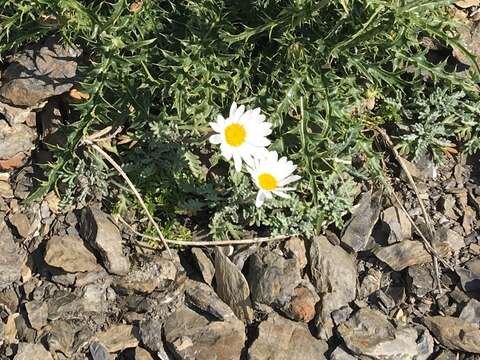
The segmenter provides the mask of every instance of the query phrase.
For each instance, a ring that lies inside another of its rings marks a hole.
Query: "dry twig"
[[[424,243],[424,245],[427,250],[431,254],[436,278],[437,286],[440,294],[442,294],[439,266],[438,265],[438,260],[440,257],[433,248],[431,241],[434,237],[435,231],[425,206],[419,194],[419,192],[415,182],[410,172],[404,163],[402,158],[399,154],[389,136],[385,131],[377,126],[375,126],[375,130],[381,135],[385,142],[389,147],[405,173],[409,183],[414,191],[420,206],[428,231],[428,240],[416,225],[403,207],[401,207],[414,227],[419,233]],[[401,205],[399,200],[394,191],[392,191],[398,203]],[[442,260],[443,265],[447,263]]]

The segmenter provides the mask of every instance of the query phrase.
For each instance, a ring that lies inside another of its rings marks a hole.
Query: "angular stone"
[[[424,318],[424,323],[438,340],[441,344],[449,349],[474,353],[480,353],[480,329],[478,324],[474,324],[461,319],[449,316],[434,316]]]
[[[235,318],[235,315],[230,307],[221,300],[211,287],[203,283],[192,280],[187,280],[186,285],[186,299],[188,303],[220,320],[227,320],[230,318]]]
[[[362,194],[362,196],[352,213],[352,217],[346,225],[344,232],[341,239],[342,243],[355,252],[362,250],[365,248],[370,238],[374,226],[378,220],[381,208],[382,196],[382,192],[378,191],[372,194],[372,190]]]
[[[341,347],[337,347],[332,353],[330,357],[330,360],[356,360],[357,358],[351,355]]]
[[[53,360],[51,355],[41,344],[19,343],[17,353],[13,359],[14,360],[31,360],[36,359],[49,360]]]
[[[456,2],[455,0],[455,5],[456,5],[461,8],[469,8],[475,6],[479,6],[479,0],[457,0]]]
[[[116,289],[120,289],[127,292],[132,292],[145,294],[149,294],[158,288],[166,286],[175,280],[180,269],[176,262],[171,259],[159,256],[143,257],[140,264],[132,269],[127,275],[115,278],[114,285]]]
[[[95,256],[86,248],[83,241],[80,237],[73,235],[67,235],[63,236],[53,236],[48,240],[45,253],[45,262],[51,266],[60,268],[67,272],[75,273],[76,272],[83,272],[98,271],[99,269]]]
[[[24,261],[24,253],[19,246],[15,243],[14,238],[4,220],[0,216],[0,291],[12,283],[20,279],[21,275],[21,268]]]
[[[303,359],[327,359],[323,355],[328,348],[326,342],[313,337],[306,326],[284,318],[275,313],[271,313],[266,321],[262,322],[259,326],[259,335],[248,350],[248,360],[255,360],[273,359],[278,360]]]
[[[74,351],[74,344],[75,336],[78,330],[74,325],[72,321],[57,320],[50,325],[45,338],[48,345],[48,349],[53,353],[60,352],[68,356],[70,356]]]
[[[431,256],[420,241],[416,241],[404,240],[404,241],[388,246],[379,248],[373,251],[376,257],[391,267],[395,271],[400,271],[409,266],[424,264],[432,261]],[[449,252],[450,248],[448,245],[442,243],[438,244],[434,244],[434,248],[440,256],[444,256]]]
[[[339,246],[333,246],[325,236],[320,236],[313,239],[309,250],[310,264],[310,270],[313,284],[321,298],[319,304],[321,311],[317,313],[316,325],[321,338],[325,340],[332,336],[333,323],[330,315],[332,311],[339,309],[355,299],[356,295],[357,277],[357,271],[355,263],[352,257]]]
[[[17,212],[15,213],[10,215],[9,218],[10,223],[15,227],[18,233],[21,237],[25,239],[29,237],[32,231],[31,227],[31,223],[27,216],[22,212]]]
[[[316,311],[315,306],[319,299],[318,295],[313,290],[315,289],[310,289],[311,285],[310,287],[300,286],[294,289],[294,294],[289,303],[282,307],[281,311],[288,317],[296,321],[302,321],[307,323],[311,321],[315,316]]]
[[[24,153],[29,153],[33,146],[33,144],[37,137],[35,130],[23,124],[16,124],[10,125],[4,120],[0,120],[0,160],[8,160]]]
[[[36,330],[40,330],[47,324],[48,312],[48,306],[46,302],[39,300],[35,300],[25,303],[25,307],[30,325]]]
[[[137,338],[134,336],[133,329],[133,325],[118,324],[120,325],[115,325],[104,331],[96,335],[97,339],[105,346],[110,353],[114,353],[128,348],[133,348],[137,346],[139,342]]]
[[[451,249],[455,252],[457,252],[461,250],[465,245],[464,237],[457,233],[456,231],[442,227],[436,231],[436,237],[437,241],[442,242],[448,244]]]
[[[381,220],[388,225],[390,231],[388,241],[389,245],[390,244],[401,241],[411,239],[412,233],[412,228],[411,224],[406,215],[402,210],[396,207],[392,206],[382,211]]]
[[[382,313],[367,308],[363,308],[358,311],[346,322],[339,325],[338,330],[346,345],[353,353],[370,357],[376,359],[388,360],[405,359],[412,359],[425,360],[433,353],[433,339],[425,328],[407,326],[395,328]]]
[[[140,322],[139,329],[139,334],[141,341],[149,350],[154,352],[158,352],[163,350],[162,327],[162,321],[157,320],[153,319],[148,319]]]
[[[244,324],[237,319],[232,318],[228,321],[210,321],[205,317],[184,306],[179,308],[176,312],[166,319],[164,330],[166,343],[168,347],[174,354],[175,358],[184,359],[209,360],[214,359],[235,360],[239,359],[245,342],[245,331]]]
[[[13,190],[10,184],[6,181],[0,181],[0,198],[13,198],[14,196]]]
[[[112,358],[108,351],[108,350],[104,345],[99,342],[92,342],[89,346],[89,348],[90,354],[93,360],[109,360]]]
[[[249,322],[253,319],[253,312],[250,297],[250,290],[247,281],[241,271],[224,255],[220,249],[215,248],[215,268],[216,290],[220,298],[231,307],[236,316],[240,319]]]
[[[105,266],[108,271],[113,274],[124,275],[128,273],[130,266],[130,262],[127,256],[123,255],[122,242],[122,238],[118,229],[104,212],[94,208],[91,207],[83,209],[80,224],[80,232],[83,239],[89,242],[92,246],[98,250]]]
[[[461,267],[457,267],[455,270],[457,274],[460,278],[460,282],[464,291],[471,294],[480,296],[480,272],[466,268]]]
[[[280,308],[284,307],[294,295],[294,291],[301,281],[300,271],[294,259],[286,259],[276,253],[261,249],[250,257],[247,280],[249,284],[251,292],[251,298],[255,307],[260,307],[264,305]]]
[[[9,124],[31,123],[35,123],[36,114],[32,110],[38,108],[38,106],[23,108],[25,107],[16,107],[0,102],[0,112],[4,117]]]
[[[81,53],[78,49],[66,48],[56,43],[54,38],[49,38],[43,46],[34,45],[26,47],[24,51],[15,54],[12,60],[3,73],[2,78],[2,85],[0,88],[0,96],[6,99],[10,103],[14,105],[29,106],[35,105],[48,98],[66,92],[73,86],[75,79],[78,58]]]
[[[419,297],[423,297],[435,289],[436,285],[434,274],[431,268],[427,266],[416,265],[408,267],[408,274],[407,281],[409,288],[410,292]]]
[[[284,243],[284,249],[287,254],[291,257],[295,259],[297,263],[297,266],[302,272],[308,263],[306,252],[305,242],[301,238],[294,236]]]
[[[154,359],[147,350],[144,349],[140,347],[137,347],[135,350],[135,360],[154,360]]]
[[[196,262],[198,267],[200,271],[205,282],[210,285],[212,284],[212,281],[215,274],[215,269],[213,264],[211,260],[205,254],[202,249],[198,248],[194,248],[191,250]]]
[[[459,318],[468,322],[479,325],[480,327],[480,301],[479,301],[475,299],[470,299],[469,301],[462,310],[460,314]]]

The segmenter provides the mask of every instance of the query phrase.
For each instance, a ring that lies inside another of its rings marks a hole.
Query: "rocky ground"
[[[80,96],[74,87],[77,65],[82,53],[61,47],[50,38],[45,44],[33,46],[14,56],[2,73],[0,91],[0,251],[0,359],[28,360],[71,359],[162,359],[337,359],[480,359],[480,169],[478,157],[456,156],[439,168],[427,160],[406,164],[418,188],[418,193],[435,225],[435,234],[429,240],[440,263],[439,284],[429,252],[421,240],[425,225],[417,197],[401,171],[393,184],[405,213],[388,192],[363,187],[352,215],[343,229],[334,229],[309,241],[296,237],[280,242],[249,246],[217,248],[202,247],[174,250],[172,254],[146,249],[129,230],[115,223],[98,202],[70,211],[59,211],[59,198],[52,192],[42,201],[26,205],[23,201],[35,185],[36,165],[49,159],[44,143],[62,143],[56,125],[70,115],[69,104]]]

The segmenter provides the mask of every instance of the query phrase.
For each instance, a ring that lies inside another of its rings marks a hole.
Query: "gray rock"
[[[72,235],[66,235],[64,236],[52,236],[47,243],[45,253],[45,262],[51,266],[60,268],[67,272],[75,273],[76,272],[91,272],[99,270],[99,266],[97,263],[96,258],[85,246],[83,241],[80,237]]]
[[[99,342],[92,342],[89,346],[90,355],[91,355],[93,360],[110,360],[110,355],[107,348],[104,345]]]
[[[355,313],[352,318],[338,327],[339,332],[349,350],[356,354],[370,357],[376,359],[388,360],[407,359],[426,359],[433,353],[433,339],[425,328],[405,326],[396,328],[388,321],[386,316],[377,311],[365,308]]]
[[[149,294],[157,289],[161,290],[175,280],[179,271],[180,264],[178,264],[172,259],[160,256],[141,257],[141,263],[133,268],[127,275],[115,277],[114,286],[117,290],[120,289],[125,292],[132,292],[144,294]]]
[[[330,360],[355,360],[358,358],[351,355],[341,347],[340,346],[336,348],[335,349],[330,356]]]
[[[361,285],[358,291],[358,298],[363,299],[367,298],[370,295],[379,289],[380,289],[381,284],[382,272],[374,268],[370,268],[367,273],[362,280]]]
[[[40,330],[47,324],[48,312],[48,306],[46,302],[39,300],[34,300],[26,303],[25,306],[29,322],[32,328],[36,330]]]
[[[166,344],[177,359],[184,359],[209,360],[214,359],[235,360],[239,359],[245,342],[245,331],[244,324],[236,318],[232,318],[227,321],[211,321],[205,317],[184,306],[179,308],[176,312],[166,319],[164,328]]]
[[[346,321],[350,316],[353,311],[351,307],[347,305],[346,305],[332,312],[331,315],[333,321],[336,327],[337,326]]]
[[[479,301],[475,299],[470,299],[469,301],[462,310],[460,314],[459,318],[468,322],[479,325],[480,327],[480,301]]]
[[[237,317],[242,320],[249,322],[253,319],[253,312],[250,297],[250,290],[247,281],[241,271],[224,255],[220,249],[215,248],[215,268],[216,290],[220,298],[229,305]]]
[[[319,303],[321,311],[317,312],[316,324],[320,337],[325,340],[332,336],[333,323],[330,315],[332,311],[339,309],[355,299],[356,293],[357,272],[355,263],[352,257],[339,246],[333,246],[325,236],[320,236],[313,239],[309,250],[310,264],[310,270],[313,284],[321,298]]]
[[[36,359],[49,360],[53,360],[51,355],[41,344],[21,343],[18,346],[18,351],[13,360],[31,360]]]
[[[8,160],[24,153],[29,153],[37,137],[35,130],[23,124],[16,124],[10,125],[4,120],[0,120],[0,160]]]
[[[212,284],[212,281],[215,274],[215,270],[214,266],[212,262],[203,251],[201,248],[194,248],[191,250],[196,262],[198,267],[200,271],[205,282],[210,285]]]
[[[409,266],[407,274],[408,274],[407,281],[409,291],[419,297],[423,297],[436,288],[436,282],[432,268],[427,266],[416,265],[414,266]]]
[[[461,267],[457,267],[455,270],[457,274],[460,278],[461,285],[463,290],[467,293],[480,296],[480,272],[466,268]]]
[[[289,239],[288,241],[284,242],[283,247],[288,256],[292,257],[297,262],[297,266],[302,272],[308,263],[306,249],[304,240],[298,237],[294,236]]]
[[[425,324],[442,345],[451,350],[455,350],[476,353],[480,353],[480,329],[478,324],[474,324],[461,319],[449,316],[435,316],[431,317],[427,317],[423,320]]]
[[[391,267],[395,271],[400,271],[409,266],[424,264],[432,261],[431,256],[420,241],[415,241],[406,240],[389,246],[377,248],[377,249],[373,251],[376,257]],[[449,252],[450,248],[448,245],[441,243],[433,245],[435,249],[440,256],[444,256]]]
[[[35,123],[36,113],[32,111],[42,106],[34,106],[25,108],[23,107],[18,107],[12,106],[8,104],[0,102],[0,114],[2,114],[6,120],[10,125],[24,123]]]
[[[21,275],[21,268],[25,257],[24,253],[19,246],[15,243],[14,238],[4,220],[0,216],[0,290],[1,290],[7,287],[12,283],[20,279]]]
[[[379,217],[381,207],[382,191],[378,191],[372,194],[372,190],[361,195],[361,198],[352,213],[352,217],[346,225],[344,232],[341,239],[342,243],[355,252],[362,250],[366,247],[372,233],[373,228]]]
[[[251,346],[248,351],[248,360],[255,360],[273,359],[278,360],[303,359],[325,359],[324,354],[328,347],[326,342],[313,337],[305,325],[286,319],[275,313],[271,313],[266,321],[262,322],[258,327],[259,334]]]
[[[141,342],[145,345],[145,347],[151,351],[156,352],[162,351],[164,347],[162,337],[162,321],[153,319],[148,319],[140,322],[139,327],[139,334]]]
[[[211,287],[203,283],[188,279],[186,283],[186,299],[188,303],[202,311],[208,313],[219,320],[227,320],[235,316],[231,308],[221,300]]]
[[[111,273],[120,275],[124,275],[128,273],[130,266],[130,262],[127,256],[124,255],[122,247],[122,238],[118,229],[104,212],[94,208],[91,207],[83,209],[82,213],[80,227],[81,236],[99,251],[100,255],[107,270]]]
[[[29,237],[32,231],[31,226],[31,222],[26,215],[22,212],[17,212],[13,214],[10,214],[9,218],[8,218],[10,223],[14,226],[20,236],[25,239]]]
[[[129,348],[133,348],[137,346],[139,342],[137,338],[134,336],[133,327],[132,325],[121,324],[114,325],[106,330],[96,334],[97,339],[103,344],[110,353],[114,353]]]
[[[412,233],[412,228],[411,224],[406,215],[402,210],[394,206],[384,209],[381,216],[381,220],[388,225],[389,231],[388,243],[390,244],[401,241],[411,239]]]
[[[74,83],[75,79],[78,58],[82,51],[71,48],[66,48],[56,43],[54,38],[49,38],[42,47],[37,45],[29,46],[22,52],[15,54],[12,60],[5,70],[2,75],[2,85],[0,88],[0,96],[7,100],[11,104],[23,106],[30,106],[35,105],[48,98],[54,96],[59,95],[70,90]]]
[[[457,252],[461,250],[465,245],[464,237],[455,231],[447,228],[441,227],[436,232],[436,241],[442,242],[448,244],[451,249],[455,252]]]
[[[251,298],[255,307],[261,309],[263,305],[271,306],[277,308],[281,308],[287,305],[290,300],[294,295],[294,289],[301,283],[300,271],[294,259],[286,259],[274,252],[261,249],[249,258],[249,265],[247,279],[251,292]]]

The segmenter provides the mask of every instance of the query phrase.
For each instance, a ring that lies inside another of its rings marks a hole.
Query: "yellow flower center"
[[[246,134],[245,128],[241,125],[237,123],[233,123],[225,128],[225,138],[227,143],[231,146],[237,147],[241,145],[245,142]]]
[[[258,176],[258,178],[259,186],[264,190],[270,191],[276,189],[278,183],[276,178],[272,175],[268,173],[263,173]]]

